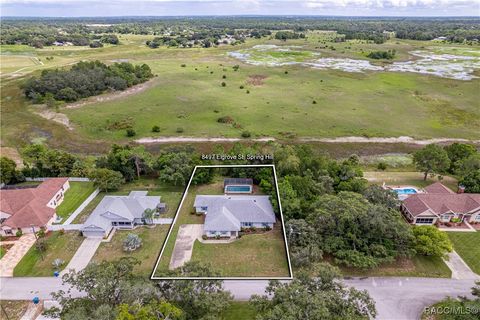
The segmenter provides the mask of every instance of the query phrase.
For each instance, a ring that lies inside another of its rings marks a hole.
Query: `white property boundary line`
[[[275,164],[266,164],[264,165],[199,165],[194,168],[177,210],[173,221],[167,235],[150,278],[152,280],[206,280],[210,279],[221,280],[289,280],[293,279],[293,273],[290,258],[282,209],[278,186]],[[231,168],[234,167],[271,167],[273,170],[273,174],[276,190],[277,199],[279,208],[283,232],[285,248],[287,257],[289,273],[290,276],[286,277],[156,277],[155,274],[171,234],[191,184],[193,178],[196,172],[197,168]]]

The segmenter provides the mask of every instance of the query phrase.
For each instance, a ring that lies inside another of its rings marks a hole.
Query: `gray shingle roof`
[[[136,219],[141,219],[146,208],[155,209],[160,202],[160,196],[147,196],[147,191],[133,191],[127,196],[105,196],[90,215],[84,224],[83,230],[99,230],[97,229],[107,230],[111,225],[111,221],[128,221],[132,222]]]
[[[194,207],[208,207],[204,225],[204,231],[239,231],[241,227],[241,222],[271,223],[275,223],[275,215],[270,201],[268,196],[236,195],[199,195],[195,197]]]

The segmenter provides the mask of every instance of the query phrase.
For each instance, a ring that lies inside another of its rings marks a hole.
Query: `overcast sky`
[[[191,0],[187,1],[179,0],[108,0],[104,1],[86,0],[1,0],[1,16],[36,16],[59,17],[92,16],[167,16],[190,15],[331,15],[354,16],[480,16],[480,0],[304,0],[295,1],[289,0]]]

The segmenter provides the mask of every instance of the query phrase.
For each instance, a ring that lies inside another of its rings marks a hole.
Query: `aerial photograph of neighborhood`
[[[480,0],[109,0],[1,0],[0,9],[0,320],[49,320],[480,320]]]

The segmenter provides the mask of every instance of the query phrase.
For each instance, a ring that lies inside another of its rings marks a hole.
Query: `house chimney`
[[[466,186],[460,185],[458,187],[457,193],[460,194],[465,192],[465,187]]]

